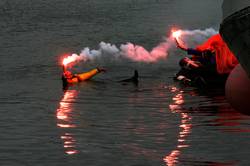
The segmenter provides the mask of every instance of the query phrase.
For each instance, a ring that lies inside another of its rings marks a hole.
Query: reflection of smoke
[[[138,62],[156,62],[163,59],[167,58],[168,55],[171,48],[175,48],[175,41],[174,41],[172,36],[164,39],[164,41],[159,44],[150,51],[146,50],[143,46],[133,44],[128,42],[127,44],[122,44],[119,48],[115,45],[108,43],[102,42],[99,44],[99,48],[95,50],[91,50],[90,48],[86,47],[83,49],[79,55],[75,54],[71,54],[78,60],[86,61],[90,60],[91,61],[96,60],[102,58],[118,59],[122,58],[123,59],[127,59]],[[182,32],[181,39],[188,42],[191,39],[196,42],[200,42],[204,41],[208,37],[217,33],[219,33],[212,28],[207,28],[209,29],[201,30],[181,30]]]

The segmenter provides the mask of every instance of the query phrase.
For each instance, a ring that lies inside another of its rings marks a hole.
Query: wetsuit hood
[[[65,71],[63,74],[64,77],[67,78],[72,78],[72,73],[69,71]]]

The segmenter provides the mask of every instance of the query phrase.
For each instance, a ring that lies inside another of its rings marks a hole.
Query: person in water
[[[192,55],[192,57],[190,58],[186,57],[181,60],[180,61],[180,65],[182,69],[177,75],[177,80],[189,78],[188,80],[195,82],[198,80],[204,83],[207,81],[203,78],[209,77],[212,78],[215,76],[219,76],[224,78],[228,77],[227,76],[238,63],[237,59],[229,49],[221,37],[220,34],[216,34],[210,38],[202,44],[196,47],[195,49],[191,48],[187,48],[181,43],[176,40],[177,47],[187,52],[188,55]],[[178,76],[182,76],[178,78]]]
[[[68,71],[64,65],[63,68],[63,73],[62,75],[63,87],[68,87],[66,86],[70,85],[84,81],[91,79],[91,78],[99,73],[107,71],[105,70],[107,69],[97,67],[97,68],[90,70],[90,71],[78,74],[72,74],[69,70]]]
[[[139,75],[137,70],[134,70],[134,75],[132,77],[118,81],[119,82],[126,84],[127,83],[132,83],[136,86],[138,86],[139,79],[138,81]]]

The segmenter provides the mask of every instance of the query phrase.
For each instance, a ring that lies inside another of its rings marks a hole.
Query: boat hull
[[[250,78],[250,6],[247,7],[231,15],[224,19],[220,27],[220,33],[223,39],[227,44],[231,51],[232,51],[239,61],[239,62]]]

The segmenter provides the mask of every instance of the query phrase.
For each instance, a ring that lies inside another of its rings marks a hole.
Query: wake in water
[[[143,46],[137,45],[131,43],[123,44],[118,47],[115,45],[109,43],[101,42],[99,45],[99,49],[95,50],[91,50],[90,48],[86,47],[82,50],[80,54],[73,54],[69,57],[65,58],[63,63],[64,65],[70,63],[80,61],[93,61],[100,58],[107,57],[113,59],[128,59],[137,62],[144,62],[149,63],[156,62],[160,60],[166,59],[171,49],[176,48],[175,44],[175,40],[173,36],[169,36],[164,39],[164,41],[159,44],[150,51],[146,50]],[[188,45],[191,45],[192,43],[196,43],[204,41],[204,40],[219,32],[212,28],[208,28],[204,30],[177,30],[181,32],[181,34],[180,39],[188,43]]]

